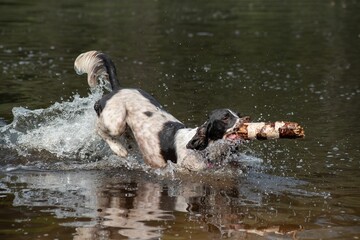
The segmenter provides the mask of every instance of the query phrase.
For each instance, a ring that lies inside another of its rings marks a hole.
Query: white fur
[[[166,163],[161,154],[160,145],[158,135],[162,129],[165,122],[170,121],[179,122],[178,120],[168,113],[157,107],[135,89],[122,89],[109,99],[99,117],[97,125],[97,130],[100,136],[104,138],[104,139],[115,153],[120,156],[125,157],[127,154],[126,148],[117,141],[114,138],[123,134],[127,124],[133,132],[136,141],[143,156],[146,163],[153,167],[164,167]],[[152,116],[145,115],[144,112],[151,112]]]
[[[205,168],[206,164],[202,156],[196,151],[189,149],[186,148],[187,143],[191,140],[194,135],[196,134],[197,128],[187,128],[183,129],[179,129],[175,137],[176,140],[175,143],[177,151],[177,159],[178,157],[177,163],[179,166],[192,171],[198,171]]]

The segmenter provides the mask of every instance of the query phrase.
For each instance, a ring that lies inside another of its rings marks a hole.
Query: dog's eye
[[[229,118],[229,114],[227,114],[223,116],[222,119],[224,121],[228,120]]]

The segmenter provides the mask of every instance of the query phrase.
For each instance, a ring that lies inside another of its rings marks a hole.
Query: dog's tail
[[[120,88],[119,82],[117,78],[115,65],[109,57],[103,53],[98,51],[89,51],[79,55],[76,59],[74,63],[74,68],[77,74],[81,75],[82,74],[87,73],[88,77],[87,80],[90,87],[96,87],[99,77],[109,81],[111,85],[112,90],[116,90]]]

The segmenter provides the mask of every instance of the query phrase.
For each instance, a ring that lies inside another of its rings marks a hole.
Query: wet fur
[[[99,79],[104,79],[110,82],[112,90],[109,94],[105,95],[95,104],[94,108],[98,116],[96,127],[97,132],[108,144],[114,153],[122,157],[126,157],[129,151],[119,142],[118,137],[124,133],[127,127],[130,128],[146,163],[153,167],[165,167],[169,159],[181,167],[189,170],[196,171],[206,168],[207,164],[201,155],[198,150],[204,150],[211,142],[222,138],[225,132],[234,127],[239,118],[236,114],[227,109],[222,109],[216,110],[210,114],[209,118],[203,125],[198,128],[186,128],[185,125],[163,109],[161,105],[149,94],[139,89],[135,89],[121,88],[117,79],[115,67],[111,59],[101,52],[91,51],[79,55],[75,61],[74,68],[78,74],[88,73],[88,83],[90,87],[95,87]]]

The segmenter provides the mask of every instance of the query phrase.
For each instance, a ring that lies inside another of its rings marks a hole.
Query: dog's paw
[[[108,144],[112,151],[117,155],[121,157],[126,157],[128,155],[128,151],[119,143],[116,143],[112,141],[110,142],[108,142]]]

